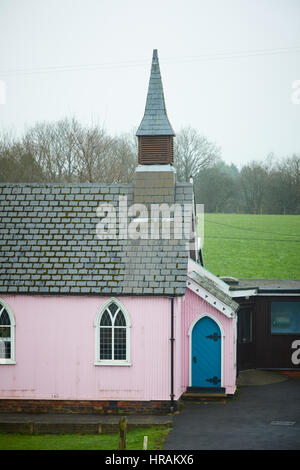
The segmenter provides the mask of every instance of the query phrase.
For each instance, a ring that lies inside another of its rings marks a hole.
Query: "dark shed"
[[[231,296],[241,305],[238,312],[238,370],[244,370],[250,368],[300,370],[300,280],[237,279],[222,279],[230,285]]]

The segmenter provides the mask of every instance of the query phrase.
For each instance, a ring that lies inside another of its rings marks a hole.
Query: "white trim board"
[[[196,262],[190,258],[188,262],[188,272],[194,271],[199,274],[212,280],[222,291],[223,292],[229,295],[230,295],[230,286],[223,281],[212,273]]]
[[[215,308],[221,313],[225,315],[226,317],[230,318],[234,318],[236,314],[235,313],[231,308],[218,299],[213,295],[208,292],[202,287],[194,281],[192,279],[188,278],[187,283],[187,288],[188,288],[193,292]]]
[[[171,172],[176,173],[176,170],[172,165],[168,164],[158,165],[160,164],[156,165],[139,165],[137,166],[135,171],[138,172]]]
[[[232,298],[243,297],[249,297],[258,295],[257,293],[257,289],[245,289],[243,290],[238,290],[234,291],[234,290],[228,292],[228,295],[232,297]]]
[[[257,288],[253,288],[249,289],[245,288],[238,291],[232,290],[231,291],[230,286],[221,279],[191,259],[189,259],[188,266],[188,272],[194,271],[199,274],[213,281],[220,288],[222,292],[226,294],[232,298],[237,297],[248,297],[257,295]]]

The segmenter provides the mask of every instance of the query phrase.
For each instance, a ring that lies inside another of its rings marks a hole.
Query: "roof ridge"
[[[133,183],[110,183],[97,182],[92,183],[86,182],[59,183],[39,182],[40,183],[12,182],[0,182],[0,187],[15,186],[28,187],[75,187],[79,186],[86,187],[112,187],[116,186],[129,187],[133,187]]]

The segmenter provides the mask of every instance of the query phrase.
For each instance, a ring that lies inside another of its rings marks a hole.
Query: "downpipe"
[[[171,380],[170,387],[171,391],[170,396],[170,411],[172,414],[175,410],[175,406],[176,406],[174,399],[175,395],[174,394],[174,340],[175,342],[174,333],[174,297],[170,297],[171,303],[171,330],[170,345],[171,349],[170,354],[171,361],[170,368],[171,373],[170,382]]]

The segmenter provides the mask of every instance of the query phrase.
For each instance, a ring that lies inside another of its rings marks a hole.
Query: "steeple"
[[[155,48],[153,52],[151,71],[146,104],[144,115],[136,134],[139,142],[139,164],[173,164],[173,137],[175,134],[169,121],[166,110],[162,83],[157,51]]]
[[[151,72],[149,83],[146,105],[144,115],[136,134],[137,136],[150,135],[169,135],[174,136],[175,134],[169,122],[166,110],[162,83],[157,51],[155,48],[153,54]]]

